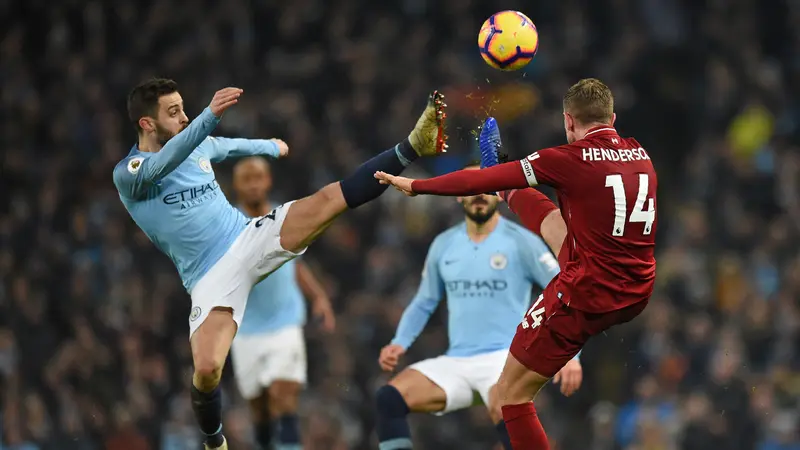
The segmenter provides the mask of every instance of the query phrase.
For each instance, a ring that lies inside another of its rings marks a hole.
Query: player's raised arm
[[[478,171],[472,170],[461,170],[433,178],[416,180],[403,177],[394,176],[378,171],[374,176],[384,184],[390,184],[407,195],[428,194],[444,196],[467,196],[512,189],[524,188],[528,186],[527,182],[519,161],[499,165]]]
[[[404,349],[408,348],[420,334],[432,314],[445,294],[445,287],[438,268],[438,264],[443,243],[443,238],[440,234],[434,241],[428,253],[422,274],[422,278],[417,293],[404,312],[400,321],[394,338],[391,343],[400,346]]]
[[[531,187],[541,184],[564,190],[568,182],[571,170],[577,169],[572,162],[573,154],[566,149],[570,146],[563,146],[544,149],[534,153],[521,160],[500,164],[477,171],[457,171],[434,178],[417,180],[390,175],[379,171],[374,176],[384,184],[389,184],[408,195],[427,194],[443,196],[466,196]]]
[[[228,158],[232,158],[258,155],[271,157],[276,159],[288,155],[288,145],[283,141],[279,139],[249,139],[237,138],[209,137],[206,141],[212,148],[210,158],[212,162],[219,162]]]
[[[160,150],[147,150],[140,148],[140,151],[146,151],[152,155],[146,158],[139,156],[128,158],[114,169],[114,182],[120,193],[129,198],[135,199],[140,197],[151,185],[175,170],[209,135],[216,128],[224,111],[229,107],[237,103],[242,90],[237,88],[226,88],[216,92],[209,106],[184,129],[168,139]],[[153,126],[151,133],[157,133],[157,129]],[[140,144],[142,133],[140,130]]]

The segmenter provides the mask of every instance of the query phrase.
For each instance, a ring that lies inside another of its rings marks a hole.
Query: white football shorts
[[[475,402],[475,393],[479,395],[485,405],[489,405],[489,392],[492,386],[496,384],[501,374],[507,358],[508,350],[500,350],[466,357],[442,356],[418,362],[408,367],[419,372],[443,389],[446,395],[446,405],[444,410],[434,414],[439,415],[473,406]]]
[[[282,266],[286,262],[303,254],[305,249],[298,253],[283,249],[280,243],[280,231],[292,202],[288,202],[276,208],[268,215],[258,218],[253,218],[228,250],[196,284],[190,293],[192,304],[189,320],[190,337],[205,320],[212,309],[218,307],[232,308],[234,321],[240,326],[243,317],[248,297],[253,286],[259,281]]]
[[[232,361],[235,378],[241,394],[247,401],[259,396],[262,391],[278,380],[292,381],[305,385],[307,380],[307,363],[305,342],[302,328],[298,326],[288,326],[272,332],[243,335],[237,335],[233,342],[232,349]]]

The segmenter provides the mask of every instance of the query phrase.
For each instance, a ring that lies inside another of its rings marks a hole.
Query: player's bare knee
[[[525,403],[533,400],[539,391],[549,379],[536,373],[528,370],[525,374],[516,377],[502,376],[497,385],[498,401],[500,407],[507,405],[511,405]]]
[[[300,387],[299,383],[284,381],[276,381],[269,387],[269,409],[274,418],[281,415],[295,413],[297,410]]]
[[[347,205],[344,199],[339,183],[331,183],[310,196],[294,202],[288,212],[280,231],[280,243],[284,249],[295,252],[302,251],[322,234],[337,216],[347,210]]]
[[[252,418],[255,423],[260,423],[268,420],[269,417],[268,412],[269,411],[264,408],[269,402],[267,398],[267,392],[268,391],[264,390],[256,397],[248,401],[249,410]]]
[[[193,381],[195,385],[200,391],[205,392],[213,390],[220,382],[222,372],[223,364],[216,361],[212,358],[200,358],[195,361],[195,367]]]
[[[541,229],[541,233],[542,237],[557,257],[560,251],[567,233],[567,229],[560,210],[557,209],[552,211],[542,220]]]

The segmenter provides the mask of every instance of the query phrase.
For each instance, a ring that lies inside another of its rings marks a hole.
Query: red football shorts
[[[590,337],[601,333],[615,325],[626,323],[638,316],[645,308],[648,303],[647,299],[619,310],[603,313],[588,313],[571,308],[564,302],[569,298],[573,301],[577,300],[565,292],[566,287],[555,278],[548,284],[543,293],[535,302],[518,327],[509,352],[521,363],[530,370],[547,377],[552,377],[568,362],[578,354]]]

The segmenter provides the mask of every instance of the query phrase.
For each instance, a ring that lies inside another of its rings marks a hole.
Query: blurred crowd
[[[195,450],[200,446],[188,396],[191,359],[188,343],[189,300],[174,269],[127,217],[111,181],[111,170],[136,140],[123,108],[129,88],[153,75],[177,79],[191,116],[201,111],[217,88],[232,85],[245,89],[243,100],[226,115],[217,133],[228,136],[285,138],[292,157],[276,164],[276,202],[298,198],[340,177],[369,156],[398,142],[411,129],[430,88],[443,89],[450,107],[451,156],[417,166],[410,173],[429,176],[456,168],[474,152],[474,129],[488,113],[497,116],[513,157],[563,141],[560,96],[577,78],[595,75],[615,90],[618,131],[642,141],[659,170],[658,290],[642,318],[594,339],[582,354],[586,381],[578,394],[568,399],[548,388],[536,405],[557,450],[800,450],[800,85],[800,3],[792,0],[597,0],[591,1],[367,0],[141,0],[0,0],[0,168],[0,366],[2,409],[0,450]],[[301,399],[305,450],[375,449],[373,393],[388,377],[377,365],[378,350],[390,340],[400,315],[416,288],[427,247],[436,234],[462,217],[453,199],[420,197],[411,200],[389,191],[379,201],[344,215],[304,257],[322,277],[338,311],[338,331],[327,336],[308,324],[310,385]],[[525,71],[506,74],[486,68],[476,50],[476,35],[482,21],[498,9],[520,9],[532,18],[542,34],[539,55]],[[494,432],[481,408],[442,417],[414,416],[413,433],[420,450],[472,450],[496,448]],[[225,379],[225,428],[233,450],[253,449],[247,411],[227,372]],[[446,347],[445,311],[438,311],[407,356],[409,361],[438,354]],[[229,163],[215,170],[224,188],[229,183]]]

